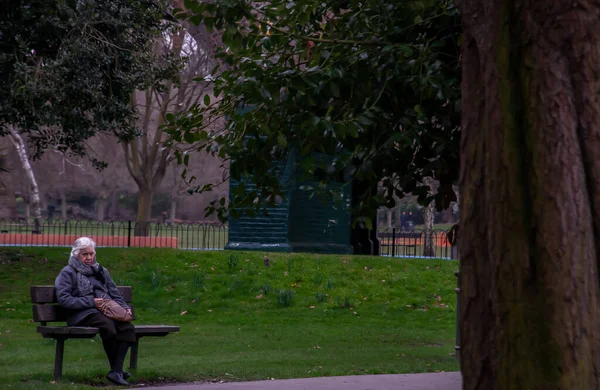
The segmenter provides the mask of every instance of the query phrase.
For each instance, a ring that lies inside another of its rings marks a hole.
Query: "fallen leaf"
[[[309,309],[315,309],[315,306],[310,306]]]
[[[385,283],[385,280],[380,281],[383,283]]]
[[[256,299],[262,299],[263,298],[263,294],[260,294],[256,296]]]
[[[320,346],[315,346],[314,348],[318,349],[322,348]]]
[[[214,267],[211,267],[211,270],[214,271]]]
[[[354,315],[358,315],[357,312],[353,312]]]
[[[208,312],[212,312],[212,310],[210,309],[208,310],[206,311]]]
[[[188,313],[187,309],[186,311],[182,311],[180,314],[180,316],[186,315]]]
[[[251,260],[249,259],[245,259],[246,262],[249,262]]]
[[[288,276],[288,271],[285,271],[284,274],[284,276]]]
[[[29,319],[28,322],[29,323],[33,323],[34,322],[33,319]]]
[[[195,299],[190,302],[192,303],[196,303],[196,300]]]

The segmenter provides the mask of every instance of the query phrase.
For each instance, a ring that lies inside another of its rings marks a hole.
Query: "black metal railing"
[[[210,223],[167,223],[152,221],[146,222],[124,221],[99,221],[77,220],[45,219],[39,221],[39,226],[23,218],[0,219],[0,246],[70,246],[77,237],[84,236],[92,236],[100,247],[168,247],[193,250],[214,250],[223,249],[227,241],[228,233],[226,225]]]
[[[378,231],[377,236],[379,240],[380,255],[394,257],[427,257],[453,259],[458,259],[458,249],[456,245],[451,243],[445,230],[433,230],[429,232],[422,230],[404,230],[394,228]]]
[[[123,221],[64,220],[56,218],[39,220],[39,225],[23,218],[0,218],[0,246],[70,246],[78,236],[92,236],[100,247],[167,247],[191,250],[222,250],[228,242],[228,227],[219,223],[167,222],[151,221],[147,222]],[[421,257],[458,259],[458,248],[449,241],[445,230],[434,230],[429,233],[423,230],[402,230],[394,229],[379,230],[377,234],[381,256],[400,257]]]

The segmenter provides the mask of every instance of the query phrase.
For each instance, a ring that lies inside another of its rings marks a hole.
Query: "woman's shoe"
[[[122,371],[122,375],[125,380],[129,379],[132,375],[131,373],[126,371]]]
[[[119,385],[128,386],[129,384],[128,382],[124,380],[123,375],[119,372],[110,370],[105,377],[112,382]]]

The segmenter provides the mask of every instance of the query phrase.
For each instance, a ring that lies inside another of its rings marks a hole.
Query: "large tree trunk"
[[[41,214],[39,190],[36,178],[30,163],[25,143],[18,130],[14,126],[10,125],[8,127],[9,135],[16,149],[23,168],[30,184],[30,190],[29,197],[33,211],[33,232],[40,232],[41,228]]]
[[[105,215],[106,203],[107,195],[105,194],[100,194],[97,200],[97,220],[100,221],[100,222],[104,220]]]
[[[600,389],[599,275],[596,243],[600,243],[600,58],[600,2],[589,0],[573,2],[553,1],[460,0],[463,25],[463,57],[461,168],[460,176],[461,218],[459,239],[461,283],[460,287],[461,365],[465,389]]]
[[[134,234],[137,236],[145,236],[149,235],[149,223],[152,218],[152,203],[154,192],[151,188],[140,186],[137,198],[137,213],[136,224],[134,230]]]

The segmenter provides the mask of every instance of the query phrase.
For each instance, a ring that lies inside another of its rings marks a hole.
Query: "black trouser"
[[[125,357],[130,344],[136,342],[135,331],[134,326],[128,322],[122,322],[116,321],[107,317],[103,314],[98,312],[84,318],[77,326],[85,326],[96,327],[100,329],[100,333],[107,358],[108,358],[111,370],[122,372]]]

